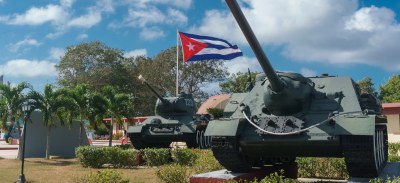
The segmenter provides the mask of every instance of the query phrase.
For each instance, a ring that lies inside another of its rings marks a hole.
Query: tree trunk
[[[80,124],[80,128],[79,141],[81,147],[83,144],[83,140],[84,126],[83,121],[81,121]]]
[[[109,133],[109,146],[111,147],[112,146],[112,142],[113,130],[113,119],[111,118],[110,126]]]
[[[49,153],[50,151],[50,138],[51,140],[50,136],[51,132],[51,128],[49,125],[47,131],[47,135],[46,150],[46,159],[49,159],[50,155]]]
[[[82,146],[83,144],[83,133],[84,129],[82,128],[84,128],[82,116],[81,114],[80,121],[80,127],[81,125],[80,129],[81,127],[80,131],[81,130],[79,134],[79,145]]]

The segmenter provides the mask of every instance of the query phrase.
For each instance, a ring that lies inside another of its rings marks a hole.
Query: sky
[[[4,81],[14,84],[24,81],[30,82],[36,90],[41,91],[45,84],[57,84],[57,71],[55,67],[59,62],[67,47],[86,42],[99,41],[111,47],[123,50],[126,57],[143,55],[152,57],[168,48],[176,45],[177,30],[184,32],[221,38],[238,45],[243,52],[243,56],[229,61],[223,61],[230,73],[245,72],[249,67],[251,71],[262,71],[260,66],[224,1],[220,0],[63,0],[26,0],[22,1],[8,0],[0,0],[0,73],[4,75]],[[238,0],[241,7],[272,65],[276,70],[283,71],[297,72],[309,77],[326,73],[337,76],[349,76],[357,81],[369,76],[377,88],[387,82],[391,76],[399,74],[400,68],[400,1],[383,0],[377,1],[367,0]],[[209,83],[204,86],[205,91],[218,92],[218,83]]]

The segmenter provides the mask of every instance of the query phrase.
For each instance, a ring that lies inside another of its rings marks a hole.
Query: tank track
[[[359,177],[368,178],[377,177],[386,165],[388,158],[388,146],[387,129],[386,125],[375,125],[375,136],[343,136],[342,140],[342,144],[346,165],[348,172],[351,177]]]
[[[142,138],[142,135],[140,134],[130,133],[129,136],[131,142],[135,149],[139,150],[147,148],[169,148],[171,142],[167,142],[153,143],[149,143],[145,142]]]
[[[227,170],[235,172],[249,172],[252,168],[251,164],[241,151],[241,149],[237,138],[235,137],[212,137],[212,150],[215,157],[219,162],[222,166],[224,166]]]
[[[138,150],[146,148],[146,144],[142,139],[141,134],[136,134],[132,133],[128,135],[130,136],[129,137],[132,144],[134,148]]]

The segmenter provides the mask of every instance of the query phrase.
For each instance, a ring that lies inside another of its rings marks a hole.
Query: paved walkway
[[[18,145],[10,145],[6,143],[3,139],[0,139],[0,156],[1,158],[10,159],[16,159],[18,151]]]
[[[10,145],[6,143],[3,139],[0,139],[0,158],[9,159],[16,159],[18,153],[18,149],[19,145]],[[92,142],[92,146],[107,146],[109,145],[109,141],[107,140],[101,140],[97,141],[97,140]],[[113,141],[113,146],[122,144],[119,142],[121,141],[114,140]]]

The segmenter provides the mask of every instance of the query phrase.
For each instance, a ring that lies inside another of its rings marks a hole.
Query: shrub
[[[77,157],[79,161],[82,165],[84,167],[100,168],[103,164],[107,163],[108,159],[107,157],[106,159],[106,153],[103,149],[103,147],[79,146],[81,147],[77,147],[75,152]]]
[[[115,140],[119,140],[123,135],[123,134],[124,133],[120,132],[112,135],[114,136],[112,137],[114,141]]]
[[[115,145],[115,147],[118,147],[125,150],[128,149],[133,149],[135,148],[131,145],[133,144],[124,144],[120,145]]]
[[[195,173],[202,173],[219,170],[223,168],[223,166],[216,160],[211,151],[207,150],[201,150],[195,149],[195,150],[198,154],[198,158],[197,158],[193,167]]]
[[[170,162],[171,158],[170,149],[168,148],[158,148],[160,149],[154,148],[147,148],[143,150],[144,154],[144,158],[148,166],[158,166],[166,164]]]
[[[116,168],[127,167],[132,167],[137,165],[136,161],[137,151],[131,150],[126,150],[116,147],[97,147],[85,146],[81,146],[76,149],[76,155],[79,161],[84,167],[101,168],[105,164],[109,164]]]
[[[297,158],[296,161],[298,164],[298,176],[301,177],[310,177],[323,178],[342,179],[346,179],[349,177],[347,171],[346,166],[344,160],[344,158]]]
[[[170,165],[166,165],[159,168],[156,173],[157,177],[162,181],[168,183],[184,183],[189,182],[190,174],[190,172],[186,166],[184,166],[177,164],[174,164]]]
[[[288,183],[299,182],[296,180],[288,178],[285,178],[283,175],[284,171],[282,170],[279,172],[275,172],[270,174],[264,178],[259,181],[255,180],[254,182],[251,183],[282,183]]]
[[[217,118],[223,117],[223,109],[217,108],[208,108],[207,111],[207,113],[211,114],[214,118],[215,119],[219,119]]]
[[[175,162],[180,165],[186,165],[190,166],[194,165],[198,157],[198,153],[191,149],[185,148],[182,149],[178,148],[173,151],[173,158],[174,162]]]
[[[395,155],[397,156],[399,152],[400,148],[400,143],[389,143],[388,146],[389,150],[388,150],[390,155]]]
[[[393,155],[389,155],[388,158],[388,162],[400,162],[400,156]]]
[[[120,173],[114,170],[106,170],[102,171],[97,171],[97,173],[95,173],[91,172],[90,174],[83,177],[79,182],[90,183],[129,183],[129,180],[123,180]]]
[[[103,126],[100,127],[93,133],[100,136],[103,135],[108,135],[109,134],[109,130],[105,127],[101,127]]]
[[[117,168],[128,167],[132,167],[137,165],[136,160],[137,151],[131,150],[125,150],[118,147],[104,147],[104,150],[106,155],[107,163],[112,165],[112,166]]]

